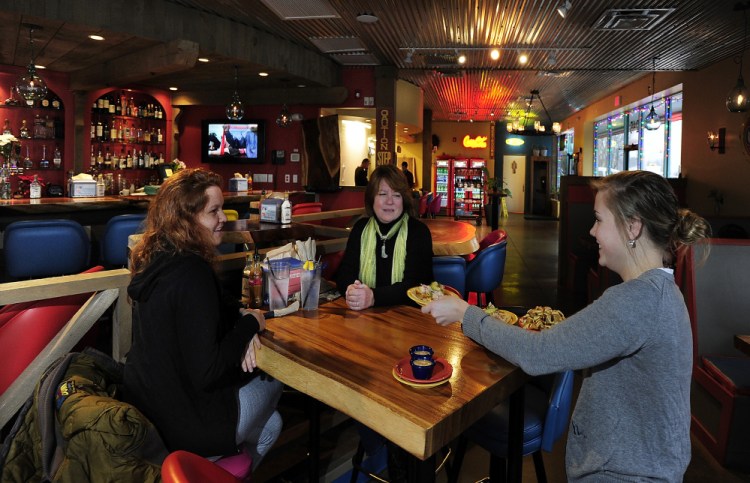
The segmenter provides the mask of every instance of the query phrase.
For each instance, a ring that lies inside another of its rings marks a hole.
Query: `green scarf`
[[[391,274],[391,283],[396,283],[403,280],[406,252],[406,242],[408,235],[408,226],[409,214],[404,214],[401,220],[396,223],[384,237],[381,232],[375,217],[371,217],[364,229],[361,237],[360,260],[360,268],[359,277],[361,282],[370,287],[376,287],[376,252],[385,259],[385,241],[391,238],[394,234],[398,233],[395,244]],[[378,242],[382,243],[380,250],[376,250]]]

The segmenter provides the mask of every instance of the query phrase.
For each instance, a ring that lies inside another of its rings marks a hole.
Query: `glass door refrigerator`
[[[463,218],[470,218],[476,220],[477,225],[481,225],[485,191],[485,169],[486,163],[484,159],[463,159],[459,160],[454,160],[452,185],[453,189],[454,209],[453,213],[456,220]]]
[[[434,175],[435,185],[433,191],[433,196],[442,195],[441,204],[441,211],[445,210],[445,213],[449,215],[452,211],[452,190],[449,190],[450,182],[452,175],[452,159],[437,159],[435,163],[435,177]]]

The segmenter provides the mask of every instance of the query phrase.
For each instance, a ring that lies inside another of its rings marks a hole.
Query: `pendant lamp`
[[[33,44],[33,31],[41,28],[35,25],[25,24],[29,29],[30,57],[30,61],[27,68],[27,72],[22,75],[18,80],[15,86],[17,91],[25,100],[29,106],[33,106],[36,101],[40,101],[46,97],[48,90],[46,84],[42,78],[37,75],[36,71]]]
[[[238,67],[236,64],[234,67],[234,81],[235,87],[231,102],[226,106],[226,114],[228,119],[233,120],[241,120],[244,115],[244,109],[242,101],[240,100],[237,88],[238,86]]]
[[[744,112],[748,110],[748,90],[744,83],[742,72],[743,66],[743,60],[746,43],[747,31],[747,27],[746,6],[739,4],[734,9],[743,8],[744,28],[742,50],[739,59],[739,73],[737,83],[733,89],[729,93],[726,100],[726,107],[731,112]]]
[[[650,110],[648,114],[645,119],[645,128],[652,131],[657,129],[662,125],[657,114],[654,107],[655,81],[655,76],[656,72],[655,67],[656,57],[652,58],[653,64],[652,74],[651,95],[651,105]]]
[[[287,105],[288,104],[283,104],[280,112],[276,120],[276,124],[280,127],[285,128],[290,126],[292,122],[292,116]]]

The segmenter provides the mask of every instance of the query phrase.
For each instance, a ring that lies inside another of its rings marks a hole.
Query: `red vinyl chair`
[[[322,210],[322,203],[318,202],[310,202],[306,203],[300,203],[292,205],[292,215],[297,215],[313,213],[320,213]]]
[[[481,251],[489,246],[504,240],[507,238],[507,233],[503,229],[499,229],[491,232],[484,237],[479,243],[479,247],[477,251],[473,253],[463,256],[467,263],[472,261],[478,254]]]
[[[90,297],[91,293],[79,294],[29,302],[6,305],[0,309],[0,394],[3,394],[16,379],[68,322]],[[82,273],[91,273],[103,270],[103,266],[97,266]]]
[[[203,483],[207,482],[216,483],[240,483],[243,481],[251,481],[249,477],[244,480],[237,477],[216,463],[210,461],[196,454],[181,450],[177,450],[169,454],[162,464],[161,473],[162,479],[164,483]]]
[[[429,208],[429,199],[432,194],[425,194],[419,198],[419,205],[418,214],[421,219],[427,216]]]
[[[439,213],[441,208],[442,194],[437,194],[433,199],[431,203],[430,202],[429,213],[431,218],[435,218]]]

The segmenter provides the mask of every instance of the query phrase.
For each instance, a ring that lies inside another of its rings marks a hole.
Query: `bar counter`
[[[129,196],[78,197],[51,197],[31,200],[27,198],[20,199],[0,200],[0,230],[4,229],[7,225],[15,221],[38,219],[72,219],[84,225],[92,225],[105,224],[111,217],[122,214],[142,212],[146,210],[150,201],[154,197],[143,195],[131,195]],[[261,197],[261,191],[250,192],[227,192],[223,193],[226,208],[238,208],[240,212],[247,210],[251,201],[259,201]]]

